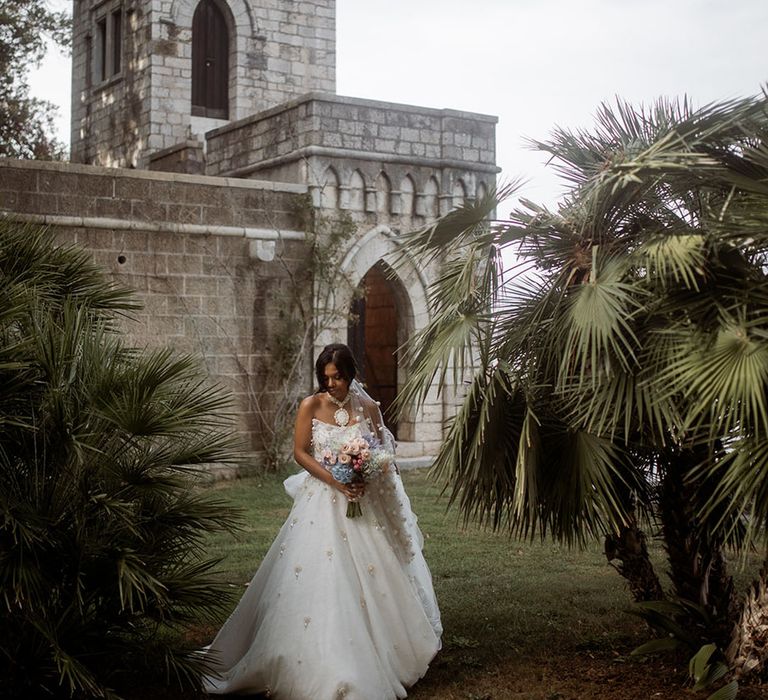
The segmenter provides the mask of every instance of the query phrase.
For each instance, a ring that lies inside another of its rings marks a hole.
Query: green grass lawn
[[[642,684],[635,679],[665,675],[658,679],[665,697],[676,697],[668,688],[680,689],[681,668],[660,668],[656,662],[628,657],[628,652],[648,638],[643,623],[626,612],[631,606],[630,596],[619,574],[608,564],[597,541],[584,550],[570,549],[547,540],[521,541],[474,527],[462,527],[455,511],[446,511],[446,500],[424,470],[403,473],[403,479],[425,537],[425,553],[431,568],[444,626],[443,649],[423,681],[412,690],[410,697],[483,699],[514,698],[562,699],[593,696],[583,683],[608,683],[614,670],[622,681],[608,694],[601,690],[602,697],[630,698],[650,697],[654,694],[633,694]],[[255,571],[289,511],[291,502],[281,486],[286,474],[272,474],[217,485],[213,488],[244,510],[245,527],[236,535],[218,535],[210,539],[209,550],[222,557],[221,574],[233,588],[233,603]],[[657,571],[664,571],[659,549]]]

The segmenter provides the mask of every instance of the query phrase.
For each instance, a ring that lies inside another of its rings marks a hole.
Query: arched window
[[[334,209],[338,208],[339,202],[339,179],[335,171],[332,167],[328,167],[325,172],[323,186],[322,185],[321,203],[322,207],[328,209]]]
[[[386,174],[382,171],[379,175],[376,181],[376,210],[379,214],[386,215],[390,214],[391,202],[391,186],[390,181]]]
[[[400,193],[401,203],[400,212],[402,216],[408,217],[412,217],[414,213],[415,191],[415,187],[414,182],[410,175],[406,175],[401,182],[400,187]]]
[[[422,204],[421,209],[418,213],[428,219],[436,219],[439,215],[439,186],[436,178],[432,175],[425,185],[421,199]]]
[[[364,179],[360,171],[355,170],[350,179],[348,194],[348,209],[356,211],[363,211],[365,208],[365,184]]]
[[[453,187],[452,200],[452,204],[453,208],[457,208],[463,205],[465,201],[466,197],[466,187],[461,179],[457,179],[454,183]]]
[[[487,186],[482,182],[477,183],[476,197],[476,201],[481,201],[487,194]]]
[[[216,0],[201,0],[194,13],[192,28],[192,115],[220,119],[228,119],[229,69],[229,36],[224,14]]]

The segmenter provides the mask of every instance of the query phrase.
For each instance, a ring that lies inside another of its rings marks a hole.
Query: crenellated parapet
[[[445,213],[461,201],[481,195],[495,183],[495,133],[496,117],[447,109],[434,109],[318,93],[310,93],[287,103],[206,133],[207,174],[220,176],[274,179],[308,185],[315,205],[325,209],[339,209],[370,216],[378,221],[399,217],[411,220],[429,220]]]

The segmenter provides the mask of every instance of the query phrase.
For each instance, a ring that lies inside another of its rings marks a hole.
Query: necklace
[[[334,404],[338,407],[334,414],[334,420],[338,426],[343,427],[349,423],[349,413],[344,407],[350,399],[350,394],[349,391],[342,401],[338,400],[329,393],[328,392],[328,397],[331,401]]]

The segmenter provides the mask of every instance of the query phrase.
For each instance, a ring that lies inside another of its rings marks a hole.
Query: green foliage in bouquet
[[[194,652],[182,648],[180,632],[187,626],[216,616],[227,599],[210,574],[216,562],[202,556],[202,540],[211,531],[231,528],[236,514],[227,505],[193,489],[198,466],[205,463],[230,460],[236,455],[223,393],[205,383],[194,359],[164,351],[144,352],[125,347],[118,332],[117,317],[139,307],[130,294],[109,282],[83,252],[69,247],[54,247],[45,229],[0,222],[0,630],[0,697],[115,697],[122,687],[161,673],[167,686],[197,687],[202,664]]]

